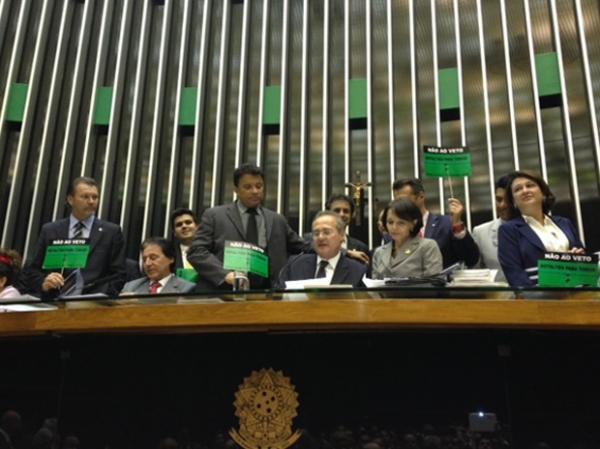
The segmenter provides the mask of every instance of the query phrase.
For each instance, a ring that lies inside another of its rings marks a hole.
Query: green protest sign
[[[538,285],[541,287],[576,287],[585,286],[596,287],[598,284],[598,256],[580,255],[565,253],[546,253],[543,259],[538,260]]]
[[[64,240],[55,240],[47,247],[42,267],[44,269],[66,269],[86,268],[87,261],[90,249],[87,239],[66,239]]]
[[[471,155],[467,147],[448,147],[424,146],[424,161],[425,175],[429,177],[463,177],[472,175],[472,170]]]
[[[198,279],[198,275],[195,269],[191,268],[178,268],[176,271],[176,276],[181,278],[190,282],[196,283]]]
[[[265,278],[269,278],[269,263],[268,258],[263,249],[254,245],[245,242],[233,241],[225,241],[223,268],[231,270],[255,274]]]

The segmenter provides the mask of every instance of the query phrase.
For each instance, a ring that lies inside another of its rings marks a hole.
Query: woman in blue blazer
[[[555,198],[547,184],[543,179],[526,172],[517,171],[508,175],[509,183],[506,192],[506,200],[508,204],[511,219],[500,226],[498,236],[498,258],[509,284],[513,287],[525,287],[537,285],[537,268],[538,260],[543,257],[545,252],[561,252],[584,253],[583,246],[571,221],[566,218],[548,215],[555,202]]]

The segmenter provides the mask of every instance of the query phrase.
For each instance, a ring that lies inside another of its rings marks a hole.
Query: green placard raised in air
[[[429,177],[463,177],[472,175],[472,169],[471,156],[467,147],[448,147],[424,146],[424,161],[425,175]]]
[[[580,286],[595,287],[598,285],[598,256],[590,255],[579,255],[567,253],[546,253],[543,259],[538,260],[538,285],[541,287],[582,287]]]
[[[66,239],[64,240],[55,240],[47,247],[45,256],[42,267],[44,269],[69,269],[86,268],[90,248],[87,239]]]
[[[191,268],[178,268],[176,271],[176,276],[183,279],[193,283],[196,283],[198,280],[198,275],[195,269]]]
[[[245,242],[233,241],[225,241],[223,268],[230,270],[255,274],[265,278],[269,278],[269,263],[268,258],[263,249],[254,245]]]

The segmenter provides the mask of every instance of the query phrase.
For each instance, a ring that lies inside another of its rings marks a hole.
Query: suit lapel
[[[238,232],[241,238],[241,240],[245,240],[245,234],[242,222],[240,213],[236,203],[235,202],[230,204],[226,211],[228,217]]]
[[[57,239],[68,239],[69,237],[69,227],[70,219],[68,218],[64,218],[59,224],[57,228],[57,235],[54,237]]]
[[[92,227],[89,238],[90,244],[90,254],[94,250],[101,238],[104,231],[102,226],[99,220],[95,218],[93,222]]]
[[[311,279],[315,277],[317,256],[315,254],[308,257],[301,267],[302,271],[302,277],[299,279]]]
[[[561,229],[567,238],[569,242],[569,247],[576,246],[577,244],[577,237],[573,234],[572,230],[568,225],[568,221],[560,217],[555,217],[557,218],[550,217],[553,222]]]
[[[346,278],[349,273],[349,269],[347,261],[344,255],[340,255],[340,257],[337,264],[333,275],[331,280],[331,284],[343,284]]]
[[[268,245],[269,240],[270,242],[270,235],[272,230],[274,217],[273,212],[270,211],[266,209],[261,206],[261,208],[265,222],[265,228],[267,247]]]
[[[439,225],[440,216],[429,213],[429,214],[425,230],[425,234],[424,236],[428,238],[434,238],[434,237],[437,233]]]
[[[164,293],[169,293],[178,292],[179,290],[179,285],[177,277],[174,275],[172,276],[171,276],[167,283],[165,285],[162,291]]]
[[[400,264],[404,262],[408,258],[417,250],[420,243],[418,238],[414,238],[404,244],[396,256],[393,260],[393,265],[395,266]]]
[[[496,249],[498,246],[498,235],[497,237],[499,227],[501,223],[501,219],[498,219],[494,221],[490,227],[490,237],[493,245]]]
[[[520,233],[525,237],[528,242],[536,247],[543,252],[547,252],[546,251],[545,247],[542,242],[538,236],[525,221],[522,217],[518,217],[517,221],[517,225]]]

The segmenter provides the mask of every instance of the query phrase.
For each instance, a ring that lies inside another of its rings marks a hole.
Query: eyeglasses
[[[317,238],[321,236],[326,237],[330,237],[336,233],[336,231],[332,229],[325,229],[323,230],[319,230],[313,231],[313,237]]]

